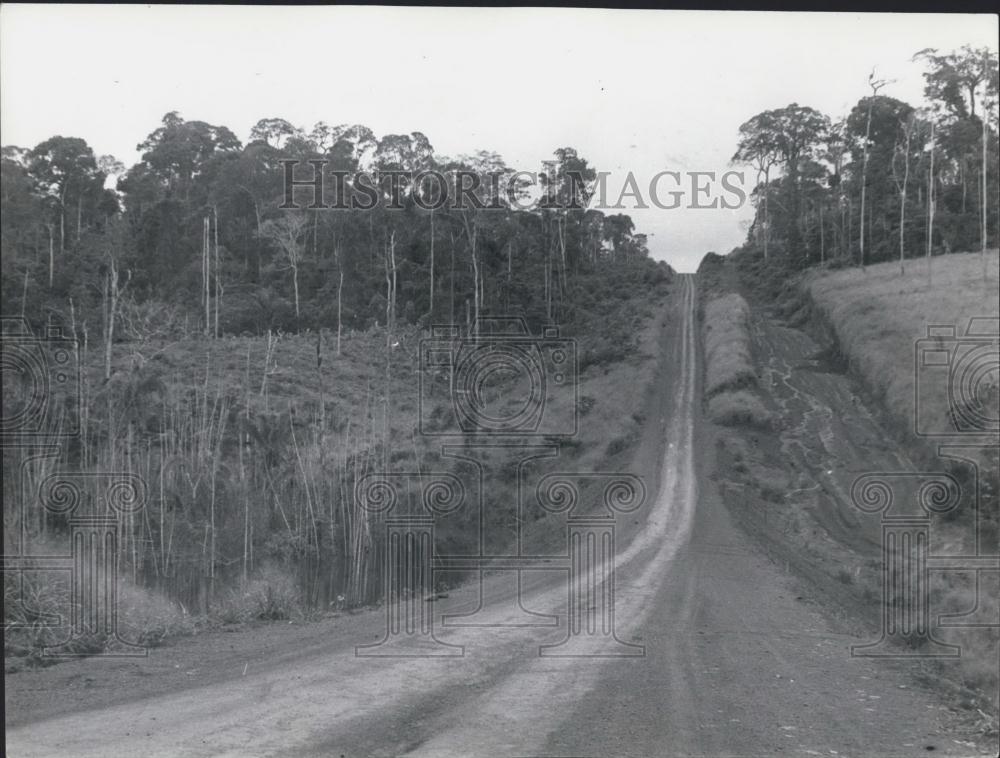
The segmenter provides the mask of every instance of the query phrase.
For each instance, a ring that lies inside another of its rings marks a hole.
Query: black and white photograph
[[[4,754],[13,758],[763,758],[992,758],[1000,753],[1000,18],[988,4],[913,10],[315,5],[144,5],[3,3],[0,7],[0,337],[3,542]]]

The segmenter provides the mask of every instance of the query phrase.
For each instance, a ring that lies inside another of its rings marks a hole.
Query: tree
[[[142,152],[142,160],[161,181],[166,191],[178,193],[182,199],[188,200],[193,181],[209,160],[219,152],[235,154],[241,147],[240,140],[226,127],[212,125],[202,121],[184,121],[177,112],[170,112],[163,117],[162,124],[136,147]]]
[[[900,135],[900,124],[908,122],[914,110],[910,104],[885,95],[863,97],[852,109],[846,120],[845,136],[854,159],[849,166],[852,188],[858,197],[861,211],[859,223],[860,233],[858,265],[864,266],[871,261],[889,257],[895,248],[888,231],[892,223],[890,219],[894,212],[892,198],[898,196],[899,189],[894,182],[894,160],[897,154]],[[879,221],[878,227],[887,232],[881,240],[874,237],[874,219]]]
[[[801,169],[804,161],[812,160],[816,157],[830,126],[829,118],[812,108],[793,103],[783,108],[762,112],[741,126],[741,142],[734,157],[735,161],[747,162],[760,167],[766,175],[763,193],[766,198],[769,193],[769,173],[772,165],[780,165],[782,173],[778,203],[780,214],[775,225],[782,234],[786,251],[798,253],[801,246],[801,214],[802,198]],[[767,240],[771,223],[770,200],[763,202],[763,210],[766,217],[762,222]]]
[[[610,243],[613,254],[616,259],[625,257],[628,244],[631,240],[634,230],[634,224],[631,218],[624,214],[613,214],[603,217],[603,238]]]
[[[830,126],[825,139],[825,147],[819,158],[829,167],[828,185],[830,193],[836,200],[836,206],[838,211],[834,228],[837,238],[837,248],[839,257],[846,259],[849,254],[849,236],[846,230],[846,222],[845,218],[850,200],[846,192],[847,182],[844,181],[844,173],[845,157],[847,153],[846,134],[846,120],[840,120]]]
[[[998,55],[987,48],[976,49],[964,44],[959,50],[943,53],[933,48],[927,48],[915,54],[913,59],[925,62],[929,69],[924,73],[925,83],[924,95],[940,109],[956,119],[976,118],[977,97],[981,105],[991,92],[995,95],[998,84]],[[985,95],[980,99],[980,85],[984,85]],[[981,107],[981,113],[986,109]]]
[[[75,203],[77,210],[76,237],[78,241],[82,230],[82,215],[84,199],[102,194],[105,175],[99,170],[93,151],[84,139],[58,136],[42,142],[31,151],[28,157],[28,168],[43,193],[56,200],[58,204],[59,248],[60,255],[65,253],[67,207]]]
[[[863,162],[861,178],[860,225],[859,243],[860,247],[860,264],[863,269],[865,265],[865,240],[864,236],[866,204],[865,200],[867,185],[867,173],[869,157],[869,145],[871,129],[872,112],[873,106],[878,96],[878,91],[889,83],[887,80],[880,80],[875,78],[875,70],[873,69],[869,77],[868,83],[872,91],[872,96],[868,99],[866,125],[863,147]]]
[[[945,53],[929,48],[919,51],[913,58],[926,63],[927,69],[924,73],[926,97],[932,102],[943,122],[942,151],[957,165],[961,187],[961,215],[966,215],[967,175],[976,171],[972,164],[977,161],[974,153],[979,152],[976,192],[979,207],[978,222],[985,279],[986,273],[985,251],[988,243],[989,192],[988,173],[990,147],[996,152],[996,139],[990,137],[990,121],[996,122],[995,107],[997,103],[999,71],[997,54],[985,47],[976,49],[965,45],[957,50]]]
[[[934,163],[935,141],[935,123],[931,119],[930,126],[929,148],[928,152],[929,158],[927,201],[927,216],[926,255],[929,284],[932,283],[932,264],[933,228],[935,208],[935,182]]]
[[[560,301],[565,294],[569,271],[574,262],[569,253],[581,251],[582,228],[587,207],[593,195],[596,172],[583,157],[572,146],[554,150],[555,161],[549,163],[551,170],[541,175],[543,194],[539,207],[549,229],[555,228],[555,242],[558,246],[559,258],[558,277]],[[549,276],[547,292],[548,310],[552,319],[551,277]]]
[[[300,319],[299,270],[304,255],[305,247],[303,237],[309,223],[308,217],[302,212],[286,212],[279,217],[264,223],[261,233],[264,238],[270,241],[278,248],[292,273],[295,314],[297,325]]]
[[[916,113],[912,112],[905,120],[900,122],[900,134],[894,149],[892,162],[893,178],[899,193],[900,200],[899,245],[900,275],[905,274],[905,239],[906,205],[913,143],[914,137],[920,126]],[[898,160],[901,156],[902,170],[898,169]]]
[[[769,221],[768,216],[768,201],[771,169],[778,161],[777,135],[774,111],[764,111],[741,125],[739,130],[740,136],[736,153],[732,157],[731,162],[748,164],[757,170],[757,188],[756,192],[762,203],[762,218],[757,232],[763,241],[763,254],[766,261],[768,257]]]
[[[130,263],[133,257],[131,236],[126,219],[116,219],[92,240],[92,249],[101,270],[101,311],[103,330],[104,354],[104,379],[109,381],[112,371],[112,351],[115,338],[116,325],[119,318],[124,294],[132,278]],[[126,272],[122,280],[122,269]]]
[[[266,118],[260,120],[251,128],[250,137],[251,141],[259,141],[279,150],[290,139],[302,133],[289,122],[280,118]]]

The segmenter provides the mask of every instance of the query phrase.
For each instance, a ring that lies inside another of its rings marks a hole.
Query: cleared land
[[[994,354],[987,349],[971,354],[976,345],[967,330],[996,329],[998,314],[998,252],[987,253],[985,267],[980,253],[959,254],[935,258],[930,272],[925,261],[910,264],[903,276],[897,263],[811,274],[804,284],[813,300],[834,331],[842,353],[873,394],[885,406],[900,431],[915,433],[969,432],[977,417],[996,419],[998,381]],[[938,348],[952,352],[941,364],[924,365],[922,352]],[[942,326],[935,337],[928,343],[928,326]],[[947,329],[954,329],[954,337],[947,336]]]

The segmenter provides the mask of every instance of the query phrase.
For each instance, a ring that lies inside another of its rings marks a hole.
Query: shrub
[[[261,569],[246,585],[242,590],[233,592],[213,610],[213,615],[223,623],[244,623],[255,620],[288,620],[298,614],[301,608],[301,594],[294,577],[286,570],[271,564]]]
[[[41,664],[56,660],[42,656],[44,647],[60,645],[69,638],[69,625],[72,613],[71,576],[69,572],[25,571],[19,576],[12,571],[4,574],[4,604],[5,656],[26,656],[30,661]],[[160,645],[166,638],[195,633],[195,620],[177,604],[151,590],[139,587],[121,576],[117,584],[118,599],[117,610],[119,635],[125,641],[149,647]],[[81,655],[102,653],[109,640],[103,636],[95,634],[73,640],[72,649]],[[61,619],[60,625],[51,625],[56,618]]]
[[[166,639],[195,633],[197,628],[195,619],[178,604],[152,590],[138,586],[127,580],[122,580],[119,584],[119,622],[123,637],[129,641],[135,641],[144,646],[153,647],[160,645]]]
[[[758,379],[752,363],[749,324],[749,308],[742,296],[731,293],[708,301],[704,309],[704,337],[706,361],[706,380],[705,395],[710,398],[722,391],[756,387]]]
[[[714,423],[730,426],[747,426],[765,429],[773,428],[774,422],[773,414],[767,409],[759,398],[746,390],[719,393],[709,401],[708,410],[709,417]]]

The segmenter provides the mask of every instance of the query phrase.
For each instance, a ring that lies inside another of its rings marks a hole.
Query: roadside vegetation
[[[892,85],[873,72],[864,97],[839,121],[799,103],[755,115],[741,126],[734,161],[756,169],[755,215],[745,243],[724,258],[707,254],[700,271],[706,323],[740,324],[744,319],[735,292],[750,302],[760,328],[750,334],[749,349],[729,348],[726,361],[712,360],[724,331],[705,329],[706,397],[708,418],[732,428],[716,430],[720,490],[736,515],[783,563],[852,615],[876,626],[882,610],[883,563],[877,532],[865,536],[850,494],[852,479],[869,470],[943,471],[955,476],[966,495],[962,506],[932,521],[934,555],[995,554],[1000,532],[1000,464],[994,444],[1000,394],[996,349],[1000,263],[997,252],[997,180],[997,61],[995,52],[964,47],[951,52],[922,50],[913,59],[924,68],[926,107],[917,107],[891,97]],[[963,657],[952,665],[927,663],[920,671],[935,687],[949,680],[981,733],[997,733],[996,628],[944,629],[932,618],[935,637],[963,645]],[[930,589],[934,613],[966,613],[987,603],[995,615],[996,574],[933,570]],[[759,389],[746,372],[746,354],[754,368],[784,387]],[[739,376],[746,376],[741,402],[718,402]],[[758,425],[746,409],[759,399],[774,421]],[[920,356],[926,350],[949,356],[942,365],[925,365]],[[938,450],[948,443],[972,445],[960,450]],[[988,342],[976,358],[975,336]],[[893,596],[885,600],[894,607],[909,600]],[[816,353],[795,351],[808,343]]]
[[[843,356],[878,401],[886,408],[898,433],[915,438],[918,421],[923,433],[957,431],[964,418],[998,418],[999,373],[988,371],[990,354],[984,353],[979,375],[964,377],[959,361],[975,343],[969,339],[997,337],[995,330],[1000,310],[997,273],[1000,269],[1000,257],[995,249],[984,256],[980,253],[960,254],[933,261],[933,269],[917,264],[901,277],[898,266],[882,263],[863,272],[856,269],[810,272],[803,285],[821,316],[831,327]],[[922,366],[921,352],[943,348],[952,351],[956,365]],[[968,355],[968,369],[976,370],[975,355]],[[940,333],[939,326],[954,330],[951,337]],[[935,328],[939,334],[928,340],[928,326]],[[970,325],[979,334],[967,335]],[[983,278],[984,266],[990,275]]]
[[[865,518],[851,501],[851,481],[864,473],[901,470],[947,472],[956,478],[964,494],[958,506],[946,514],[932,516],[932,554],[966,555],[978,550],[995,555],[1000,523],[1000,462],[987,437],[919,437],[915,432],[915,388],[920,365],[915,360],[921,347],[941,348],[936,338],[927,343],[927,324],[956,324],[956,342],[960,342],[970,317],[997,318],[997,273],[983,282],[981,253],[934,257],[934,287],[929,286],[926,269],[918,263],[901,276],[898,265],[889,263],[858,269],[820,268],[777,276],[752,253],[741,251],[726,257],[724,271],[714,277],[746,291],[759,319],[771,323],[777,332],[804,331],[800,339],[820,348],[778,368],[799,389],[783,402],[768,389],[750,396],[761,401],[773,420],[769,425],[721,421],[709,400],[708,418],[731,428],[717,432],[717,474],[721,493],[739,519],[781,563],[793,569],[827,599],[876,632],[883,609],[883,561],[878,548],[878,515]],[[932,686],[949,690],[967,709],[974,729],[990,735],[996,731],[996,630],[984,627],[955,629],[940,626],[936,615],[994,611],[998,586],[996,574],[932,570],[929,587],[934,638],[961,645],[962,657],[955,662],[919,666],[920,675]],[[922,425],[937,424],[937,430],[954,428],[954,407],[946,373],[929,378],[938,386],[921,396]],[[996,419],[997,375],[995,369],[980,372],[975,411]],[[872,409],[878,429],[847,440],[817,436],[849,432],[863,402]],[[809,386],[819,393],[831,385],[826,373],[844,382],[833,396],[808,397]],[[824,425],[827,403],[846,418],[848,426]],[[827,454],[830,448],[862,445],[843,458]],[[997,272],[996,251],[986,257],[990,272]],[[752,340],[752,347],[767,346],[763,332]],[[900,595],[887,598],[892,605],[912,602]],[[949,442],[966,446],[939,452],[938,446]]]
[[[725,260],[710,253],[703,261],[699,273],[702,284],[702,304],[700,310],[703,336],[705,372],[703,396],[707,403],[707,415],[714,423],[730,426],[746,426],[768,428],[772,422],[772,416],[758,396],[759,378],[753,362],[750,328],[750,309],[745,299],[737,293],[726,291],[728,286],[724,273]]]
[[[169,114],[143,144],[143,160],[127,170],[75,138],[55,137],[31,149],[3,148],[3,315],[20,317],[40,334],[47,325],[62,329],[83,379],[80,397],[53,387],[44,432],[53,434],[78,416],[81,430],[54,455],[25,461],[24,451],[4,447],[5,554],[65,554],[69,515],[43,511],[29,494],[55,473],[115,472],[139,476],[146,486],[145,508],[122,519],[119,542],[121,636],[148,646],[214,626],[309,618],[381,602],[384,514],[363,510],[354,488],[367,473],[440,471],[470,474],[441,455],[441,432],[462,445],[447,369],[421,373],[421,346],[435,324],[454,325],[450,350],[478,337],[486,316],[521,317],[535,339],[551,326],[576,344],[579,404],[548,403],[561,429],[577,414],[581,431],[561,444],[562,461],[586,468],[628,451],[636,441],[644,390],[652,378],[659,312],[673,273],[667,265],[652,261],[628,217],[575,208],[422,211],[409,196],[404,210],[314,212],[282,210],[282,158],[329,158],[340,170],[461,168],[482,173],[505,170],[499,156],[485,152],[456,161],[436,155],[421,133],[377,137],[363,126],[298,129],[280,119],[262,119],[244,147],[228,129]],[[39,652],[67,630],[43,623],[53,615],[71,616],[70,588],[60,572],[5,572],[5,653],[16,665],[42,661]],[[562,148],[553,194],[585,196],[594,171],[572,148]],[[508,495],[515,483],[499,452],[485,486],[487,506],[498,522],[514,522]],[[478,532],[471,507],[438,525],[439,547],[468,552]],[[524,389],[516,378],[490,383],[488,400],[503,412],[516,407]],[[5,415],[23,404],[32,387],[4,381]],[[503,528],[490,531],[488,550],[503,550],[514,535]],[[419,508],[416,481],[402,488],[399,508]],[[83,639],[80,652],[99,652],[107,639]]]

